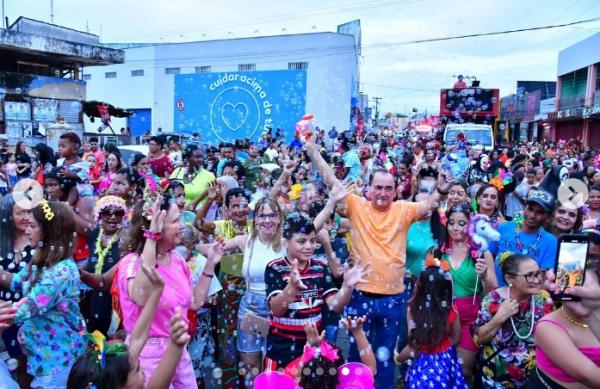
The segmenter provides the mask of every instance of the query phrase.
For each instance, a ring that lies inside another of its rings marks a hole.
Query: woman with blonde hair
[[[269,309],[266,298],[265,269],[270,261],[286,256],[281,243],[284,216],[277,202],[266,197],[258,201],[254,209],[254,222],[251,227],[249,234],[237,236],[224,242],[227,250],[239,249],[243,254],[242,274],[246,282],[247,289],[241,301],[237,321],[237,348],[240,353],[247,380],[247,385],[251,383],[256,375],[260,372],[262,358],[266,351],[266,333],[260,334],[246,326],[251,317],[254,322],[253,326],[260,327],[256,323],[268,324]]]

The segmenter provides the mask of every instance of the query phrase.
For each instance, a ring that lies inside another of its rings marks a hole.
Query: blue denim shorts
[[[268,320],[270,311],[266,299],[266,297],[249,291],[246,291],[241,301],[238,312],[237,325],[237,348],[239,352],[251,353],[254,352],[261,352],[266,353],[266,339],[252,333],[245,332],[241,330],[241,326],[244,316],[249,312]]]

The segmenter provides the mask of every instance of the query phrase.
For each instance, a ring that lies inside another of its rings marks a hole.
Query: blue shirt
[[[356,151],[355,150],[351,150],[347,152],[343,155],[344,168],[349,168],[348,175],[345,177],[351,180],[357,180],[361,177],[362,173],[362,166],[360,160]]]
[[[538,242],[538,232],[530,234],[520,231],[517,238],[517,224],[514,222],[505,222],[499,225],[498,230],[501,235],[499,242],[490,242],[489,246],[489,250],[495,258],[495,267],[498,280],[500,286],[506,286],[498,262],[502,255],[507,252],[514,254],[521,254],[525,250],[527,255],[535,259],[541,269],[553,269],[555,264],[557,245],[557,238],[542,229],[539,232],[541,235]],[[517,242],[522,242],[523,248],[518,247]]]

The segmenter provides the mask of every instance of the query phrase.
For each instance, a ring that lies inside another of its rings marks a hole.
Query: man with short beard
[[[501,235],[499,242],[490,242],[489,249],[496,259],[496,273],[500,287],[505,285],[504,279],[498,263],[503,256],[514,254],[528,255],[536,260],[540,269],[553,269],[556,255],[557,239],[551,234],[545,231],[543,227],[551,216],[555,205],[555,196],[545,190],[540,189],[531,191],[527,198],[523,214],[523,220],[521,228],[516,221],[504,222],[497,228]]]

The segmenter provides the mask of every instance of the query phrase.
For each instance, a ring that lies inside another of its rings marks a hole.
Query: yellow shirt
[[[365,278],[368,282],[358,284],[357,289],[365,292],[385,295],[402,293],[404,289],[403,281],[406,256],[406,241],[408,229],[411,223],[417,219],[421,203],[416,203],[401,201],[394,201],[387,212],[380,212],[374,209],[367,199],[352,194],[346,197],[346,203],[349,217],[352,228],[351,235],[351,257],[356,261],[371,265],[371,274]]]
[[[213,173],[205,169],[201,169],[194,177],[191,181],[186,183],[184,180],[185,172],[185,168],[179,167],[174,170],[170,176],[170,179],[181,180],[184,184],[184,193],[187,203],[191,202],[208,188],[209,184],[214,181],[215,177]],[[197,209],[200,209],[206,200],[206,197],[197,204]]]

